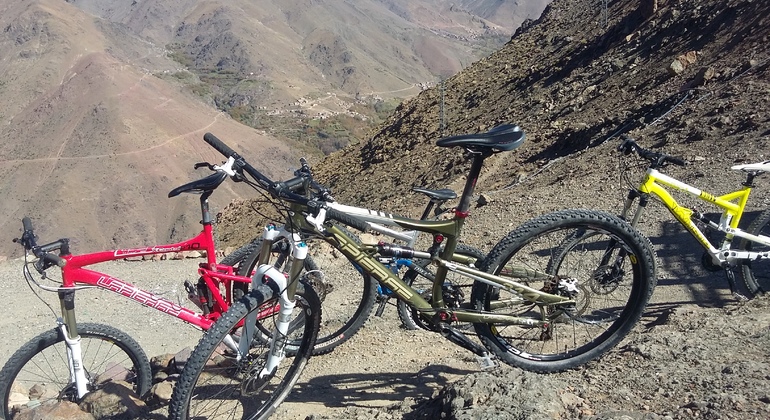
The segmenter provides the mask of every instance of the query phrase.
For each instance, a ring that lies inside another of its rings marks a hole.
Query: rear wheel
[[[262,376],[270,349],[270,343],[254,339],[248,355],[238,360],[225,342],[231,338],[237,339],[240,332],[239,327],[250,312],[266,310],[272,315],[257,317],[263,325],[273,325],[278,315],[274,310],[279,295],[266,285],[261,285],[232,306],[205,334],[193,351],[174,389],[169,411],[169,419],[217,419],[221,418],[266,419],[288,395],[298,379],[311,355],[321,318],[321,303],[312,287],[305,285],[298,287],[293,318],[302,322],[293,322],[287,338],[298,346],[293,354],[285,357],[270,375]]]
[[[587,210],[564,210],[532,219],[510,233],[493,249],[485,260],[484,270],[513,280],[531,288],[571,298],[574,303],[557,305],[533,302],[525,288],[515,292],[478,282],[474,285],[473,298],[476,309],[525,317],[537,322],[512,325],[497,323],[479,323],[474,325],[484,345],[506,363],[536,372],[554,372],[574,368],[599,357],[623,339],[640,318],[656,284],[654,273],[654,258],[640,233],[621,219],[606,213]],[[571,246],[564,248],[565,241],[571,241]]]
[[[766,258],[751,261],[747,261],[741,264],[741,273],[745,284],[750,294],[755,295],[761,294],[770,289],[770,259]],[[759,235],[770,236],[770,210],[765,210],[750,224],[746,231],[753,235]],[[770,247],[746,239],[742,239],[739,250],[759,252],[765,252],[770,251]]]

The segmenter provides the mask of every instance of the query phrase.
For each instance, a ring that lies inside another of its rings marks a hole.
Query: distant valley
[[[411,97],[499,48],[526,18],[537,18],[546,2],[449,1],[251,1],[209,2],[182,0],[172,2],[72,1],[38,0],[30,2],[5,2],[0,5],[0,121],[3,125],[0,153],[0,190],[5,198],[0,205],[3,215],[0,255],[17,256],[21,251],[9,241],[19,233],[21,216],[31,216],[42,240],[65,236],[72,237],[75,252],[161,243],[181,239],[197,231],[199,215],[195,197],[167,199],[168,190],[203,175],[191,168],[198,161],[218,162],[221,158],[200,139],[207,130],[213,132],[254,159],[269,176],[285,178],[301,154],[319,156],[368,137],[371,125],[388,116],[402,98]],[[235,198],[251,196],[252,191],[230,183],[212,198],[214,208],[222,208]]]

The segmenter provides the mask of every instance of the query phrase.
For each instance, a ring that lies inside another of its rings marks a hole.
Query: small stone
[[[16,420],[36,420],[40,419],[53,420],[95,420],[95,416],[80,409],[77,404],[67,401],[58,401],[48,404],[43,404],[33,408],[22,411],[13,418]]]
[[[121,416],[127,415],[131,418],[140,418],[146,410],[146,404],[133,392],[131,384],[121,381],[107,382],[103,387],[86,395],[80,403],[80,408],[85,411],[90,413],[99,418],[122,415]]]
[[[171,399],[173,391],[173,384],[168,381],[164,381],[156,384],[151,388],[151,395],[159,401],[163,403],[168,403]]]
[[[682,62],[677,59],[676,59],[669,65],[668,69],[670,74],[674,75],[678,75],[682,73],[685,69],[685,67]]]

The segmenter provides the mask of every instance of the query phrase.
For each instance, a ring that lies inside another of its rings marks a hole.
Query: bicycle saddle
[[[440,147],[453,147],[457,146],[475,148],[485,148],[498,151],[509,151],[518,148],[525,141],[525,134],[517,125],[509,124],[505,124],[496,127],[485,133],[457,135],[444,138],[437,141],[436,145]]]
[[[422,193],[433,199],[440,200],[444,200],[444,201],[456,198],[457,196],[456,192],[450,189],[431,190],[423,188],[416,187],[411,190]]]
[[[736,165],[731,167],[732,170],[736,170],[748,172],[770,172],[770,161],[762,161],[764,162],[752,163],[753,164]]]
[[[200,194],[212,191],[218,187],[227,177],[227,173],[223,172],[216,172],[201,179],[187,183],[172,190],[168,195],[169,198],[176,196],[182,193],[189,193]]]

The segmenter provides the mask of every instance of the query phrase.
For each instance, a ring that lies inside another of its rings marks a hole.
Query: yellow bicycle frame
[[[716,196],[691,186],[651,168],[646,171],[646,176],[638,190],[639,192],[654,195],[661,199],[665,206],[680,223],[706,248],[713,254],[719,251],[710,242],[692,219],[693,210],[679,205],[673,197],[661,184],[693,195],[704,201],[711,203],[723,209],[722,215],[718,226],[727,232],[727,245],[732,240],[733,234],[729,231],[737,228],[743,213],[751,191],[751,186],[745,186],[740,190],[720,196]]]

